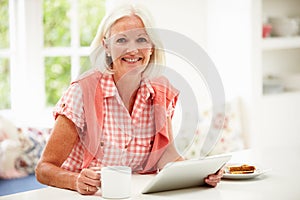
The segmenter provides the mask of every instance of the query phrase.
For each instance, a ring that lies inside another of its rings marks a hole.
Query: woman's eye
[[[126,39],[124,38],[120,38],[115,41],[118,43],[125,43],[126,41]]]
[[[138,37],[137,42],[147,42],[147,39],[145,38],[141,38],[143,37],[139,38]]]

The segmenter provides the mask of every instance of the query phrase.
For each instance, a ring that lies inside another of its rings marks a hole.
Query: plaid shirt
[[[123,103],[113,80],[112,75],[104,75],[101,80],[101,86],[103,94],[103,112],[104,116],[102,138],[101,144],[103,148],[103,158],[94,158],[90,165],[90,166],[104,166],[123,165],[130,166],[133,171],[141,171],[150,151],[155,132],[154,111],[152,102],[154,93],[154,91],[150,83],[146,81],[143,81],[137,93],[132,113],[130,115]],[[55,107],[54,112],[55,117],[59,114],[64,115],[72,121],[78,127],[82,129],[84,126],[85,120],[83,108],[82,93],[80,86],[77,84],[72,84],[62,97]],[[79,141],[75,146],[67,159],[64,163],[62,167],[68,170],[77,172],[81,170],[83,159],[84,149],[83,144]],[[171,115],[174,111],[175,104],[171,103],[168,108],[167,115]]]

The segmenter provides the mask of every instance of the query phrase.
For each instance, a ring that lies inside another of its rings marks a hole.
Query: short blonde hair
[[[151,56],[147,67],[143,73],[143,75],[149,77],[154,77],[162,74],[163,66],[165,66],[165,55],[162,44],[158,36],[156,35],[152,17],[145,7],[135,4],[134,5],[130,4],[123,5],[116,7],[106,14],[100,24],[98,28],[97,33],[91,44],[91,53],[90,58],[93,66],[97,65],[103,73],[104,72],[110,69],[111,59],[104,53],[104,49],[102,45],[102,40],[110,35],[110,30],[113,24],[118,20],[124,17],[129,16],[135,15],[141,19],[144,25],[145,29],[151,40],[153,44],[153,52]],[[102,56],[97,54],[101,53],[100,49],[102,49]],[[95,60],[100,60],[100,63]]]

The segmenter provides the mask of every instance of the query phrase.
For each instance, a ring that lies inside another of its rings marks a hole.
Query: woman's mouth
[[[127,62],[131,64],[135,63],[143,59],[139,57],[135,58],[129,58],[123,57],[122,60],[123,61]]]

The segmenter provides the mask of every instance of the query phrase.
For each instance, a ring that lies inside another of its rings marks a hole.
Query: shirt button
[[[128,145],[125,145],[125,149],[129,148],[128,147]]]

